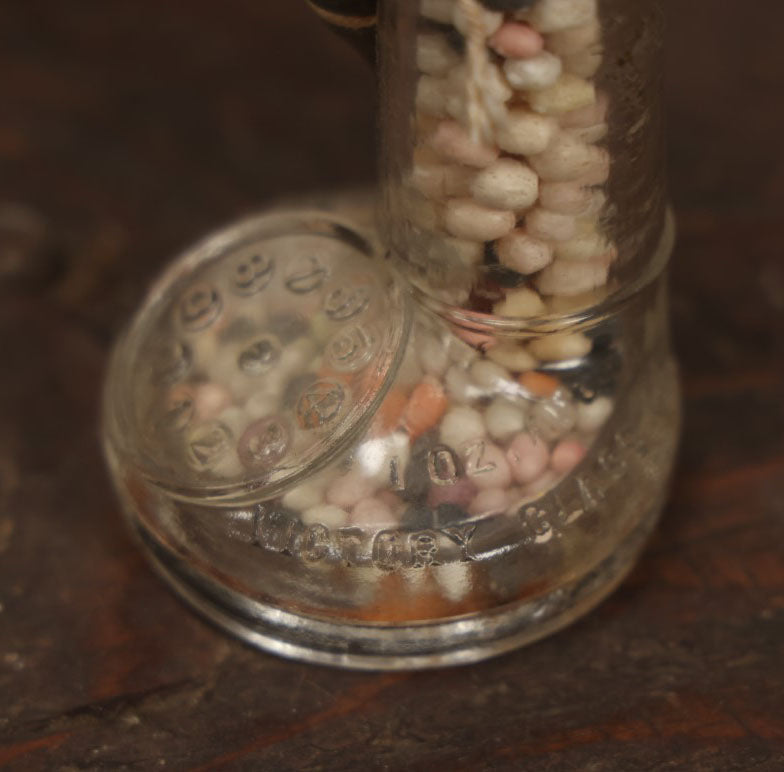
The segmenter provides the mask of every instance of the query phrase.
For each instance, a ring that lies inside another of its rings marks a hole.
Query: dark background
[[[0,0],[0,763],[14,769],[513,770],[780,770],[784,768],[784,313],[784,151],[784,5],[778,0],[670,0],[668,91],[671,191],[681,231],[672,269],[674,337],[683,367],[686,416],[681,456],[670,505],[652,545],[629,580],[592,615],[555,637],[499,659],[463,669],[391,675],[349,673],[292,663],[253,651],[215,631],[185,609],[152,574],[124,531],[102,466],[96,421],[102,372],[112,337],[163,262],[204,232],[277,197],[370,181],[374,175],[373,78],[354,53],[320,26],[300,0],[111,0]]]

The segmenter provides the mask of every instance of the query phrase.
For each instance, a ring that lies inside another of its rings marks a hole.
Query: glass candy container
[[[631,568],[661,512],[676,445],[679,417],[676,372],[669,345],[664,271],[673,241],[663,182],[657,82],[661,28],[655,3],[581,0],[390,0],[381,3],[379,32],[384,171],[379,240],[338,218],[314,212],[267,215],[241,222],[189,250],[160,278],[114,351],[106,388],[104,445],[127,516],[157,568],[182,595],[216,622],[262,648],[287,656],[350,667],[392,669],[465,663],[501,653],[567,625],[606,596]]]

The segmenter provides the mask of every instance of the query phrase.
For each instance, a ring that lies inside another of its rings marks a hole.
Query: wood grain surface
[[[258,653],[216,631],[184,608],[151,572],[125,532],[101,461],[97,420],[100,385],[110,341],[152,277],[172,255],[204,232],[279,197],[372,181],[374,170],[374,79],[353,51],[324,28],[302,2],[98,0],[0,2],[0,764],[8,769],[437,770],[783,770],[784,766],[784,105],[784,5],[777,0],[731,3],[727,0],[670,0],[668,95],[672,193],[681,232],[672,270],[674,335],[682,364],[685,393],[685,433],[671,502],[654,540],[632,577],[592,615],[555,637],[479,666],[411,674],[359,674],[303,665]]]

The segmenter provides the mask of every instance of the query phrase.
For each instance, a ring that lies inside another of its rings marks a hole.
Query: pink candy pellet
[[[427,501],[428,506],[434,508],[441,504],[447,503],[454,504],[461,507],[466,508],[475,496],[477,492],[476,486],[469,480],[465,478],[461,478],[450,485],[433,485],[430,489]]]
[[[391,508],[384,501],[377,497],[363,499],[356,504],[353,509],[351,515],[351,521],[359,525],[376,526],[394,524],[398,521]]]
[[[551,459],[551,467],[557,472],[563,474],[570,472],[582,459],[585,455],[586,449],[583,444],[576,440],[572,439],[564,439],[557,445],[553,451]]]
[[[344,509],[351,509],[360,501],[373,495],[375,488],[373,481],[353,471],[334,479],[326,491],[326,498],[328,503]]]
[[[472,167],[482,168],[490,165],[498,158],[499,152],[497,148],[479,143],[473,141],[467,131],[456,121],[448,120],[439,124],[429,141],[431,147],[443,158]]]
[[[508,22],[500,27],[492,36],[489,41],[489,45],[499,54],[504,57],[520,59],[533,57],[542,51],[544,43],[542,36],[535,30],[527,24]]]
[[[467,477],[480,489],[506,488],[511,484],[512,474],[505,453],[497,446],[482,439],[474,443],[468,443],[462,453]]]
[[[224,387],[215,383],[205,383],[197,387],[195,394],[196,413],[201,420],[208,420],[215,417],[232,404],[232,397],[230,392]]]
[[[509,495],[506,490],[498,488],[487,488],[479,492],[469,505],[468,510],[470,514],[477,516],[488,516],[501,513],[505,511],[509,503]]]
[[[525,432],[517,435],[511,443],[507,452],[507,456],[514,479],[521,484],[526,484],[535,480],[547,468],[549,461],[549,452],[546,443]]]

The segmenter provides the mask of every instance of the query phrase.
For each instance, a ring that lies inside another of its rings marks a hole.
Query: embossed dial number
[[[220,296],[215,288],[207,283],[199,283],[191,286],[183,295],[179,306],[180,319],[184,327],[191,331],[197,331],[203,329],[212,324],[221,312],[222,304]]]
[[[231,279],[234,289],[239,293],[245,295],[255,294],[266,288],[273,276],[275,264],[271,258],[261,253],[255,253],[250,256],[239,259],[234,263]]]
[[[318,380],[307,387],[297,402],[296,413],[299,425],[304,429],[313,429],[320,428],[332,422],[338,417],[345,401],[345,391],[342,385],[334,381],[328,380]]]

